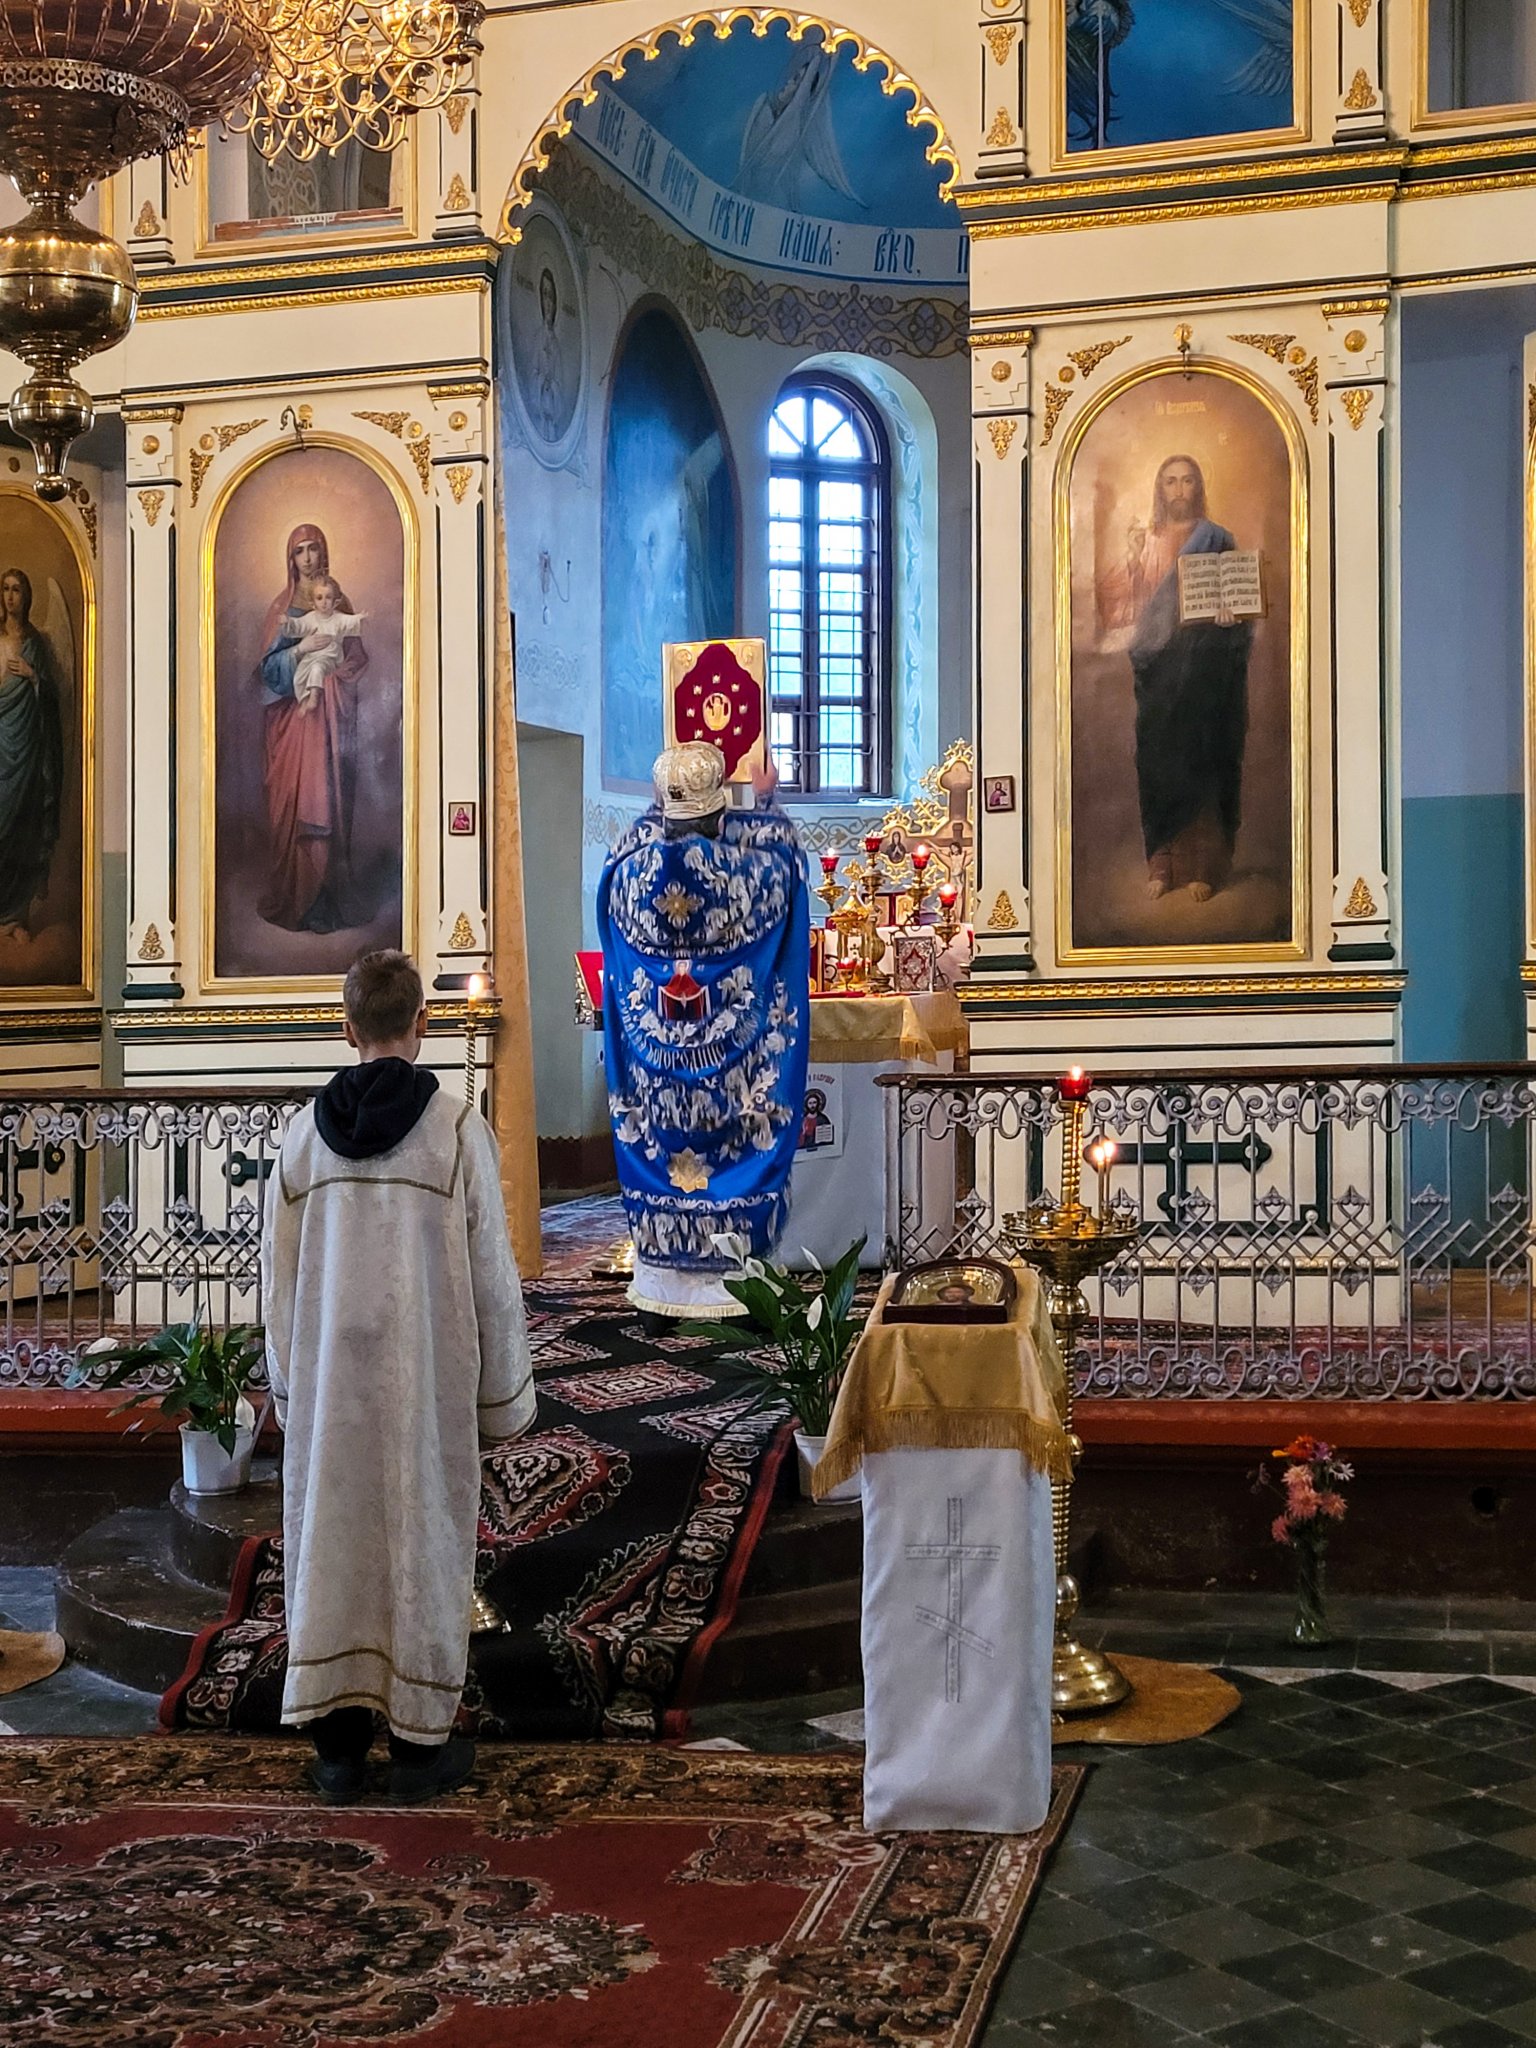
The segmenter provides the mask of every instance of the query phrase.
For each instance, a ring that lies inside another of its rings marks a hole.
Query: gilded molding
[[[185,407],[179,403],[137,404],[129,403],[123,405],[120,416],[125,425],[134,425],[161,422],[179,424],[184,417]]]
[[[72,1007],[61,1005],[53,1008],[0,1008],[0,1035],[10,1039],[33,1034],[43,1038],[57,1038],[75,1041],[98,1036],[103,1026],[103,1011],[95,1006]]]
[[[1316,355],[1309,357],[1305,348],[1298,343],[1293,333],[1242,333],[1230,335],[1233,342],[1250,347],[1264,354],[1283,367],[1302,394],[1314,425],[1320,420],[1320,372]]]
[[[403,442],[416,467],[424,493],[431,493],[431,441],[424,426],[407,411],[356,410],[353,417],[375,424]]]
[[[474,476],[473,466],[468,464],[456,464],[448,467],[445,473],[456,505],[461,504]]]
[[[1302,997],[1318,995],[1388,998],[1401,994],[1407,983],[1403,974],[1357,975],[1309,974],[1100,980],[1084,978],[1064,981],[996,984],[973,982],[957,991],[963,1006],[1004,1003],[1042,1006],[1069,1001],[1185,1000],[1208,998],[1215,1001],[1243,997]],[[1536,982],[1535,963],[1521,972]]]
[[[471,195],[462,175],[456,172],[453,177],[444,196],[443,210],[452,214],[471,210]]]
[[[1018,35],[1018,25],[1010,22],[991,25],[984,30],[984,36],[989,45],[995,62],[1000,66],[1006,63]]]
[[[190,503],[195,507],[208,473],[218,454],[225,452],[240,439],[267,423],[266,417],[223,425],[199,436],[199,444],[189,455],[190,479]]]
[[[436,403],[455,398],[487,399],[490,395],[491,385],[488,377],[475,377],[444,381],[428,381],[426,388],[429,398]]]
[[[297,1004],[277,1002],[271,1004],[186,1006],[179,1003],[174,1009],[133,1008],[111,1013],[109,1020],[117,1037],[173,1032],[178,1035],[276,1026],[311,1031],[322,1029],[339,1031],[345,1014],[339,1001],[334,1003]],[[462,1032],[472,1016],[482,1034],[499,1028],[502,1004],[497,996],[487,996],[471,1007],[466,999],[428,1000],[429,1021],[434,1030]]]
[[[461,911],[449,937],[449,950],[456,952],[471,952],[476,950],[476,935],[467,913]]]
[[[402,438],[407,421],[411,416],[408,409],[398,411],[354,410],[353,417],[376,425],[397,438]]]
[[[398,246],[385,250],[340,249],[326,255],[307,256],[279,262],[254,258],[238,264],[181,266],[173,275],[179,285],[223,286],[362,278],[377,273],[461,267],[477,258],[493,266],[500,254],[496,242],[488,239],[416,246]],[[167,287],[152,278],[145,283],[146,293],[164,293]]]
[[[165,948],[156,924],[151,922],[147,928],[138,950],[137,957],[141,962],[157,962],[163,960],[166,956]]]
[[[968,346],[973,352],[993,348],[1013,348],[1027,351],[1032,349],[1036,340],[1036,330],[1030,326],[985,332],[973,329],[968,339]]]
[[[72,476],[68,481],[69,496],[75,506],[86,532],[93,560],[98,555],[98,509],[88,489]]]
[[[1157,224],[1181,220],[1223,217],[1247,213],[1269,213],[1383,200],[1382,186],[1374,183],[1174,203],[1155,207],[1081,208],[1074,211],[1012,219],[974,221],[969,230],[973,240],[1012,238],[1086,229]],[[1488,182],[1506,185],[1513,181],[1506,175]]]
[[[146,522],[152,529],[156,524],[167,493],[160,489],[141,489],[138,493],[138,501],[143,511]]]
[[[1348,0],[1349,11],[1354,23],[1357,28],[1363,28],[1370,12],[1374,0]]]
[[[162,224],[151,203],[146,199],[135,222],[134,236],[141,239],[159,236],[162,231]]]
[[[992,931],[1004,931],[1016,929],[1018,925],[1018,920],[1011,897],[1007,891],[1003,890],[999,892],[987,922],[987,928]]]
[[[877,66],[885,72],[879,87],[889,98],[905,93],[912,102],[904,115],[910,128],[931,127],[934,139],[924,146],[927,162],[949,169],[940,191],[948,196],[959,179],[961,166],[945,124],[917,83],[884,51],[855,32],[819,16],[777,6],[731,4],[674,18],[623,42],[587,70],[550,111],[535,133],[534,141],[514,173],[500,217],[499,237],[515,243],[522,233],[514,217],[531,198],[534,177],[548,168],[551,147],[570,133],[573,123],[572,108],[594,102],[599,83],[621,79],[632,58],[655,59],[667,37],[675,36],[682,47],[691,47],[703,29],[725,37],[740,23],[762,38],[774,24],[782,23],[791,42],[816,29],[825,49],[851,45],[855,67],[863,73]]]
[[[1392,302],[1390,295],[1383,294],[1333,300],[1324,300],[1321,311],[1325,320],[1331,322],[1347,318],[1372,317],[1384,317],[1389,313]]]
[[[1374,399],[1374,391],[1367,387],[1352,387],[1341,392],[1340,401],[1349,421],[1352,430],[1358,432]]]
[[[390,299],[476,292],[486,296],[490,286],[484,277],[455,277],[442,279],[391,281],[341,286],[304,292],[280,292],[140,305],[137,321],[165,318],[325,307],[365,300],[370,303]]]
[[[1018,421],[1014,418],[1000,418],[987,421],[987,429],[999,460],[1005,459],[1009,452],[1017,431]]]
[[[451,132],[456,136],[460,133],[469,107],[469,101],[466,95],[457,94],[450,97],[444,104],[444,115]]]
[[[1265,155],[1223,164],[1102,172],[1008,186],[968,186],[953,195],[961,213],[990,212],[1002,207],[1053,204],[1095,195],[1141,197],[1186,190],[1193,184],[1205,189],[1258,183],[1280,177],[1294,179],[1360,172],[1360,159],[1356,151],[1340,150],[1299,155]],[[1403,145],[1371,152],[1371,166],[1386,175],[1399,172],[1412,161],[1428,161],[1436,152],[1418,152]],[[1301,203],[1312,203],[1323,195],[1310,192],[1301,196]],[[1461,153],[1449,150],[1441,153],[1452,158]]]
[[[1536,383],[1532,383],[1528,388],[1527,429],[1528,439],[1536,443]]]

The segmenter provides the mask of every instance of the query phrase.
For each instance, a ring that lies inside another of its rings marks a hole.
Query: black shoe
[[[476,1759],[475,1742],[465,1737],[450,1737],[429,1761],[422,1763],[392,1763],[389,1778],[389,1796],[394,1802],[410,1805],[421,1803],[439,1794],[448,1792],[463,1784],[472,1773]]]
[[[366,1767],[362,1761],[350,1760],[328,1762],[315,1758],[309,1764],[309,1777],[324,1802],[331,1806],[343,1806],[357,1803],[363,1795],[366,1784]]]

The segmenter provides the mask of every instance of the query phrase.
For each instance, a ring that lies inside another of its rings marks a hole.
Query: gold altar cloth
[[[812,1063],[827,1065],[914,1061],[933,1065],[944,1052],[961,1052],[968,1048],[968,1027],[958,999],[951,990],[924,995],[830,996],[816,998],[810,1003]]]
[[[1061,1360],[1037,1274],[1031,1268],[1015,1267],[1018,1289],[1012,1317],[1006,1324],[887,1324],[880,1318],[896,1279],[886,1278],[839,1391],[825,1448],[811,1479],[818,1499],[858,1471],[865,1455],[897,1449],[1016,1449],[1033,1468],[1064,1484],[1072,1475],[1067,1438],[1061,1422],[1065,1388]]]

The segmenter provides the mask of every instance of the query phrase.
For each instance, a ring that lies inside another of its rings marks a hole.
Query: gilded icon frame
[[[73,983],[35,983],[0,986],[0,1004],[91,1004],[98,1000],[101,974],[101,935],[99,926],[98,709],[99,603],[94,571],[82,536],[58,508],[39,499],[29,484],[0,484],[0,502],[9,499],[24,502],[63,533],[80,578],[82,639],[79,682],[79,786],[81,806],[80,905],[80,981]]]
[[[201,897],[200,992],[279,998],[339,991],[341,974],[243,977],[216,973],[217,871],[217,685],[214,557],[220,526],[235,493],[254,472],[292,450],[294,443],[285,437],[254,451],[228,479],[210,507],[199,543],[201,665],[200,670],[201,747],[199,776]],[[420,647],[419,607],[421,528],[406,479],[376,450],[352,436],[315,428],[305,431],[305,449],[331,448],[358,458],[383,481],[393,500],[402,525],[401,828],[401,948],[417,953],[421,853],[419,845]]]
[[[1515,101],[1484,107],[1431,110],[1430,105],[1430,0],[1415,0],[1413,18],[1413,88],[1410,115],[1410,132],[1437,132],[1528,124],[1536,115],[1536,101]]]
[[[1177,356],[1142,364],[1103,388],[1077,416],[1063,442],[1053,481],[1053,590],[1056,682],[1055,957],[1061,966],[1097,966],[1125,970],[1149,966],[1292,962],[1310,958],[1312,919],[1310,642],[1311,638],[1310,513],[1310,467],[1302,425],[1283,399],[1243,366],[1201,357],[1193,367],[1238,385],[1262,404],[1281,430],[1290,460],[1290,834],[1291,934],[1288,939],[1194,945],[1080,946],[1073,941],[1073,733],[1071,484],[1078,454],[1093,423],[1119,398],[1138,385],[1169,375],[1184,378],[1188,366]]]
[[[1051,99],[1050,122],[1050,167],[1053,173],[1077,172],[1088,175],[1107,167],[1157,164],[1247,151],[1280,149],[1310,143],[1313,125],[1312,30],[1312,0],[1294,0],[1292,121],[1286,126],[1189,139],[1071,151],[1067,148],[1065,7],[1061,0],[1054,0],[1050,8],[1049,74]]]
[[[418,238],[419,209],[419,162],[417,136],[412,127],[393,153],[400,165],[401,203],[387,218],[357,225],[360,215],[337,212],[330,227],[310,233],[288,231],[256,232],[247,237],[218,240],[212,215],[207,148],[195,151],[194,188],[196,230],[194,261],[236,261],[272,253],[309,250],[317,254],[383,242],[413,242]]]

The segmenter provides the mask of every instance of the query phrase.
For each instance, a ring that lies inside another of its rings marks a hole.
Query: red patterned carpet
[[[476,1783],[433,1807],[321,1809],[302,1793],[292,1746],[234,1739],[44,1740],[0,1741],[0,2040],[83,2048],[313,2048],[364,2040],[395,2048],[877,2048],[972,2048],[1027,1909],[1082,1784],[1082,1767],[1057,1767],[1049,1822],[1037,1837],[867,1836],[859,1825],[859,1760],[843,1755],[780,1758],[631,1747],[501,1748],[483,1754]]]

